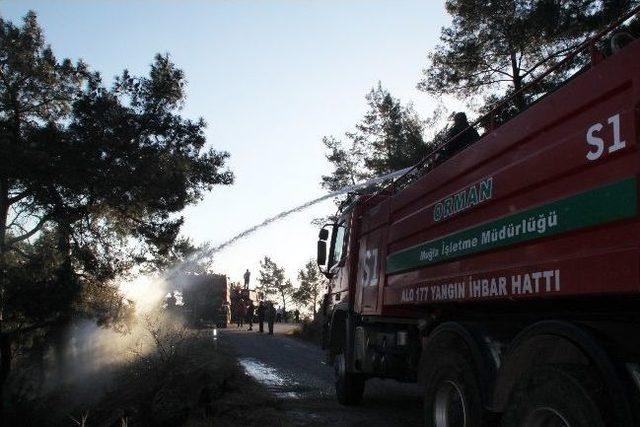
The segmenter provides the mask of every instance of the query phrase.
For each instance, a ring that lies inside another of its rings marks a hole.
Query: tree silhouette
[[[286,310],[286,305],[292,295],[294,289],[290,280],[286,279],[284,269],[280,267],[273,261],[269,257],[265,256],[263,260],[260,261],[260,268],[258,282],[261,284],[259,290],[263,292],[267,297],[272,296],[276,296],[281,299],[283,310]]]
[[[158,55],[150,67],[148,76],[133,76],[126,70],[107,88],[98,72],[91,72],[86,64],[57,59],[45,40],[34,13],[29,12],[20,27],[0,18],[0,275],[0,372],[1,384],[10,370],[12,344],[18,332],[62,324],[77,315],[102,318],[105,323],[122,312],[117,301],[97,306],[91,301],[114,297],[113,280],[136,264],[166,256],[175,243],[182,221],[178,213],[186,206],[195,202],[214,185],[232,183],[233,175],[223,167],[229,154],[205,148],[204,120],[188,120],[179,114],[185,100],[185,80],[183,72],[172,63],[167,55]],[[27,300],[37,294],[36,283],[41,285],[37,301],[50,298],[38,306],[39,314],[28,308]]]
[[[423,124],[411,106],[404,106],[379,83],[365,96],[369,108],[360,122],[356,124],[354,131],[345,133],[345,139],[338,139],[332,136],[322,138],[327,151],[326,157],[333,167],[332,173],[322,177],[321,185],[328,190],[335,191],[354,184],[365,179],[402,169],[413,165],[420,161],[426,153],[428,148],[423,139]]]
[[[569,0],[565,1],[533,0],[499,0],[490,2],[479,0],[447,0],[444,6],[453,19],[450,26],[442,28],[440,43],[429,56],[429,66],[423,71],[424,77],[418,84],[419,89],[436,96],[452,94],[462,99],[472,99],[478,96],[485,96],[488,105],[515,92],[513,103],[506,108],[512,111],[504,113],[507,117],[525,109],[533,101],[554,88],[584,63],[587,58],[582,56],[574,63],[561,69],[551,77],[528,93],[518,93],[523,86],[557,64],[597,29],[601,28],[636,2],[627,0],[602,1],[598,0]]]
[[[323,289],[326,284],[326,280],[319,270],[315,260],[310,260],[298,273],[299,286],[293,293],[293,299],[299,304],[304,307],[310,307],[315,318],[317,311],[317,307]]]

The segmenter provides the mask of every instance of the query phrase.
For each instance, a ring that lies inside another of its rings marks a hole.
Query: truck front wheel
[[[521,382],[511,398],[506,412],[503,417],[503,427],[531,427],[542,426],[565,427],[603,427],[605,423],[601,407],[606,398],[602,395],[603,386],[596,381],[595,377],[586,367],[569,365],[548,365],[533,369],[528,378]]]
[[[337,399],[340,404],[349,406],[358,404],[362,400],[365,384],[365,378],[363,375],[347,372],[346,361],[343,353],[337,355],[334,362],[335,374],[335,386]]]
[[[430,364],[425,373],[424,425],[428,427],[466,427],[483,425],[483,411],[480,398],[480,392],[475,374],[471,365],[462,354],[454,352],[436,351],[429,360]]]

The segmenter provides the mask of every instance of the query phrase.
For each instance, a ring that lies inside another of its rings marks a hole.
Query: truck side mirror
[[[334,224],[325,224],[319,231],[317,246],[317,263],[320,268],[320,272],[328,277],[328,270],[326,265],[328,260],[328,255],[327,251],[328,247],[328,243],[330,236],[329,228],[330,226],[333,230]]]
[[[317,245],[317,262],[319,266],[324,266],[326,263],[326,254],[327,244],[325,240],[318,240]]]

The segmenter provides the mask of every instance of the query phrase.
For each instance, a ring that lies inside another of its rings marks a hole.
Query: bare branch
[[[9,197],[8,200],[8,204],[13,204],[27,197],[29,194],[28,190],[24,190],[24,191],[18,193],[14,196]]]
[[[27,230],[19,223],[17,221],[18,218],[17,217],[13,219],[6,228],[9,230],[9,229],[14,228],[14,227],[19,229],[21,233],[27,233]]]
[[[511,79],[513,79],[513,75],[507,72],[497,69],[491,67],[487,65],[487,69],[492,72],[495,73],[497,73],[505,76]]]
[[[556,57],[567,53],[572,50],[580,44],[573,44],[563,49],[561,49],[547,56],[536,63],[529,68],[522,76],[523,79],[529,75],[530,75],[538,68],[548,61]]]
[[[24,234],[8,240],[6,244],[10,246],[14,244],[28,239],[42,229],[45,224],[49,221],[50,217],[46,215],[41,218],[39,222],[28,232]]]
[[[497,83],[508,82],[512,82],[512,80],[510,79],[496,79],[498,80],[494,80],[486,82],[482,82],[471,84],[464,85],[449,89],[448,91],[455,92],[463,91],[466,90],[471,89],[475,89],[479,87],[486,86]]]

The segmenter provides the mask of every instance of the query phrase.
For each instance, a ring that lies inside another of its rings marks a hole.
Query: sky
[[[330,172],[321,141],[324,135],[340,135],[353,128],[366,110],[365,95],[378,81],[404,103],[411,102],[423,118],[428,116],[438,102],[415,88],[430,51],[437,44],[441,27],[449,23],[442,1],[424,0],[257,0],[59,1],[0,0],[0,14],[6,19],[19,21],[29,9],[35,11],[56,56],[85,60],[92,69],[100,71],[107,82],[124,68],[137,75],[146,74],[156,53],[169,53],[173,61],[184,70],[188,83],[184,115],[191,118],[203,117],[208,124],[206,135],[209,146],[231,153],[228,165],[235,175],[234,186],[213,188],[200,203],[184,210],[185,222],[182,233],[197,243],[220,243],[271,216],[325,194],[320,185],[321,176]],[[212,269],[240,282],[246,268],[252,270],[252,286],[258,276],[259,260],[266,255],[286,268],[288,276],[295,281],[298,270],[314,256],[318,230],[310,220],[335,212],[335,206],[330,200],[273,225],[223,251],[214,258]]]

